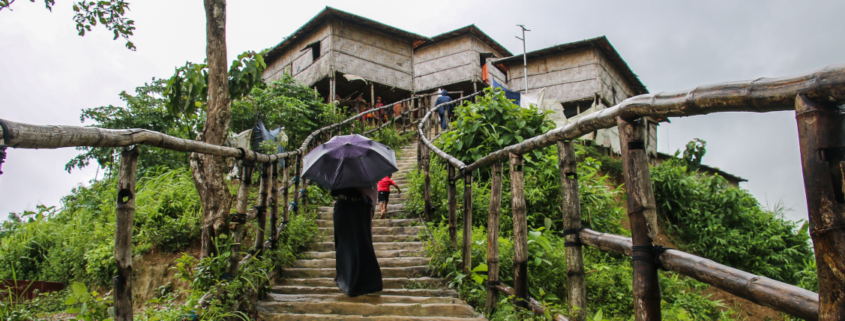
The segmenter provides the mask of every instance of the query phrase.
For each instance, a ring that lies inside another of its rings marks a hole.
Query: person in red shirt
[[[377,182],[378,192],[378,201],[380,209],[380,219],[385,219],[385,213],[386,215],[389,200],[390,186],[395,186],[401,196],[401,190],[395,182],[391,179],[393,175],[389,175]]]

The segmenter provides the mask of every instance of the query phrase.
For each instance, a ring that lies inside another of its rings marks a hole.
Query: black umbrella
[[[389,147],[360,135],[347,135],[343,136],[336,136],[326,143],[319,146],[303,157],[303,178],[312,180],[331,190],[353,187],[372,187],[380,180],[390,174],[398,171],[395,152]]]

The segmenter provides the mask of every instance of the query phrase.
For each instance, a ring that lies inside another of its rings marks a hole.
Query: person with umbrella
[[[388,147],[360,135],[335,136],[326,143],[319,146],[303,157],[303,178],[311,180],[331,190],[331,194],[337,198],[334,208],[333,216],[336,258],[336,285],[349,296],[356,296],[383,291],[382,276],[372,243],[372,214],[376,200],[375,185],[382,178],[398,170],[394,151]]]

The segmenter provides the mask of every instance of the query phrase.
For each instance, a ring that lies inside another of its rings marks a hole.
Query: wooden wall
[[[390,36],[372,29],[360,26],[347,21],[333,20],[332,25],[333,52],[334,70],[339,72],[357,75],[380,84],[392,86],[409,91],[413,91],[413,69],[411,41]]]
[[[330,63],[327,55],[331,51],[332,45],[332,37],[330,37],[330,29],[328,23],[324,23],[313,32],[306,35],[288,47],[287,51],[268,64],[263,76],[266,82],[278,79],[285,73],[290,73],[302,84],[310,86],[319,80],[330,75]],[[307,45],[317,41],[321,41],[320,56],[317,61],[313,61],[311,49],[301,50]]]
[[[601,90],[599,75],[599,60],[593,49],[584,49],[576,51],[530,59],[528,63],[528,83],[529,91],[534,91],[545,88],[545,99],[564,102],[583,99],[592,96]],[[520,91],[524,89],[523,78],[523,66],[522,61],[514,61],[509,64],[508,86],[509,90]]]
[[[432,90],[442,86],[463,82],[482,81],[480,53],[492,53],[497,57],[501,57],[501,53],[497,52],[492,48],[472,34],[466,34],[421,47],[414,51],[414,84],[416,92],[422,92]]]

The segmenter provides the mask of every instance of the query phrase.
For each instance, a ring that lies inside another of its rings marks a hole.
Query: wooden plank
[[[135,192],[137,165],[139,154],[138,147],[122,150],[120,157],[120,166],[118,180],[118,186],[115,228],[115,241],[114,256],[117,267],[117,275],[113,278],[115,320],[128,321],[133,320],[132,280],[132,237],[135,207]]]
[[[574,316],[574,320],[582,321],[586,320],[587,303],[584,267],[582,249],[577,231],[581,229],[581,211],[580,206],[576,156],[573,141],[557,142],[562,193],[563,226],[564,230],[567,285],[567,300],[571,309],[578,308]]]
[[[496,289],[491,286],[496,284],[499,280],[499,249],[498,245],[499,231],[499,218],[501,206],[502,190],[502,171],[503,165],[499,163],[491,165],[491,181],[491,198],[488,213],[487,257],[488,273],[487,298],[485,307],[489,313],[496,308],[498,301],[498,297]]]
[[[645,148],[646,128],[645,120],[630,121],[620,117],[618,121],[626,190],[628,217],[630,222],[634,249],[633,274],[633,285],[635,316],[636,321],[650,321],[661,320],[660,299],[660,288],[657,271],[651,246],[657,231],[656,212],[648,161]]]
[[[811,100],[805,95],[797,95],[795,102],[796,115],[798,126],[803,173],[808,209],[809,228],[814,247],[818,273],[819,293],[819,320],[845,320],[845,227],[845,176],[845,141],[842,136],[845,126],[845,118],[840,114],[836,105],[818,103]]]
[[[527,247],[527,230],[526,207],[524,192],[523,169],[523,159],[522,155],[510,154],[510,170],[514,234],[513,243],[514,253],[513,257],[514,273],[515,305],[525,308],[528,306],[527,262],[528,258]]]

